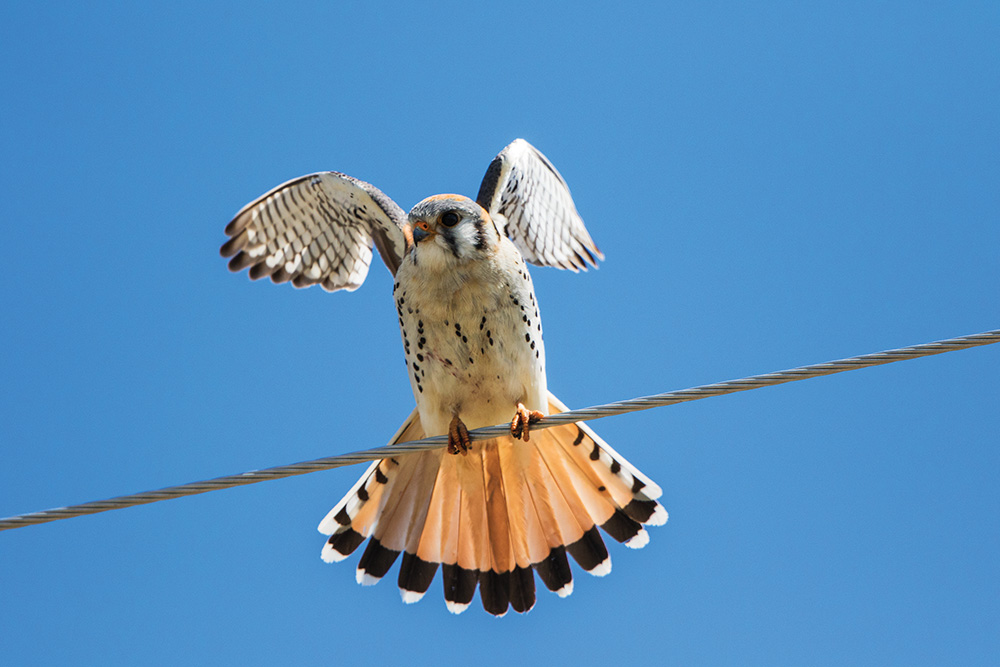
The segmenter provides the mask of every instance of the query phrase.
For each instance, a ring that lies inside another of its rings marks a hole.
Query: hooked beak
[[[414,244],[418,243],[432,235],[433,232],[431,232],[426,222],[421,221],[412,226],[412,236]]]

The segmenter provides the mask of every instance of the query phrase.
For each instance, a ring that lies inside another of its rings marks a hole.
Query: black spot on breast
[[[418,353],[417,355],[417,359],[422,362],[424,361],[424,357],[423,355]]]
[[[530,334],[527,333],[526,332],[525,337],[526,342],[530,341]]]
[[[599,460],[600,456],[600,451],[599,446],[595,443],[593,448],[589,456],[591,460],[595,461]]]
[[[378,483],[385,484],[388,482],[388,478],[384,475],[380,467],[376,467],[375,474],[375,478]]]

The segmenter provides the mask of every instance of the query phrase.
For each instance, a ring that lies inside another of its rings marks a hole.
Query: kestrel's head
[[[449,194],[431,196],[412,207],[408,217],[413,250],[431,261],[463,261],[479,259],[494,250],[500,239],[500,235],[490,215],[478,203],[464,196]]]

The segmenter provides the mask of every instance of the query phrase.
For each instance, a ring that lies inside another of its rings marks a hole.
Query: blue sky
[[[506,2],[476,9],[463,3],[153,4],[6,3],[0,10],[0,144],[6,269],[0,274],[0,515],[5,516],[381,445],[412,408],[386,272],[379,266],[353,295],[260,284],[229,273],[217,252],[226,222],[245,203],[280,182],[311,171],[335,169],[375,183],[405,208],[438,191],[474,194],[490,158],[514,137],[525,136],[557,164],[607,262],[587,275],[534,270],[545,325],[550,389],[575,408],[1000,327],[1000,7],[994,3],[709,3],[633,5]],[[577,574],[576,591],[564,601],[544,592],[532,613],[495,619],[474,607],[458,618],[446,613],[437,581],[421,604],[404,607],[391,580],[367,590],[354,584],[353,563],[324,565],[316,525],[362,470],[349,468],[0,533],[1,664],[407,663],[901,664],[995,664],[1000,658],[999,345],[593,422],[599,433],[662,486],[670,520],[641,552],[611,546],[614,572],[601,580]]]

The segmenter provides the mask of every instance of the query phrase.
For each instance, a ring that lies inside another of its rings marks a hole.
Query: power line
[[[531,428],[538,429],[669,405],[816,377],[1000,342],[1000,329],[987,332],[801,367],[575,410],[548,416]],[[436,436],[428,438],[346,454],[237,474],[98,501],[29,513],[0,519],[0,530],[4,530],[149,503],[360,463],[397,455],[434,449],[447,443],[447,436]],[[509,424],[470,430],[471,440],[481,440],[509,434]]]

